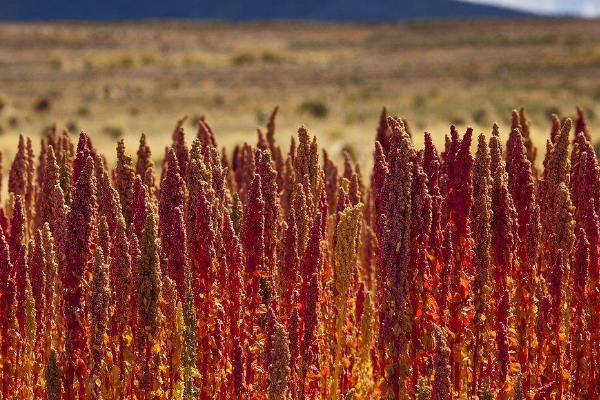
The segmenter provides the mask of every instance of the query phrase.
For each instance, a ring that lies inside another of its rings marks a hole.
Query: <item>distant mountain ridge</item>
[[[467,18],[509,18],[534,16],[525,12],[500,7],[462,2],[453,0],[165,0],[0,0],[0,21],[43,21],[60,20],[113,21],[155,19],[191,19],[237,21],[270,20],[303,20],[355,22]]]

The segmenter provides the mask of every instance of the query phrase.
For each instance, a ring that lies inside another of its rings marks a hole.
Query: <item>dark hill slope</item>
[[[282,19],[287,20],[351,21],[359,22],[457,18],[506,18],[525,17],[529,14],[505,8],[461,2],[452,0],[74,0],[0,0],[0,20],[11,21],[83,20],[92,21],[111,21],[153,19],[191,19],[241,21]]]

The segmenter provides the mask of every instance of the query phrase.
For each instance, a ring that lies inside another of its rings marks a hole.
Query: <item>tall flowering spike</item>
[[[276,146],[275,134],[276,132],[276,118],[279,110],[279,106],[276,106],[273,110],[269,117],[267,124],[266,139],[268,143],[270,151],[274,153]]]
[[[111,300],[111,294],[109,284],[109,271],[108,266],[105,262],[102,248],[97,248],[94,257],[93,277],[91,282],[90,313],[90,332],[91,330],[90,344],[92,363],[90,378],[93,384],[94,390],[96,396],[100,395],[101,387],[95,382],[99,379],[102,383],[102,372],[107,345],[106,340],[108,329],[109,315]]]
[[[173,144],[172,146],[175,151],[177,158],[181,176],[185,178],[187,175],[187,171],[189,160],[189,151],[187,145],[185,141],[185,135],[183,127],[181,124],[178,124],[172,134]]]
[[[0,286],[1,290],[0,305],[0,317],[1,353],[3,357],[0,360],[0,365],[2,365],[2,370],[7,372],[2,374],[2,396],[7,399],[14,389],[14,384],[16,373],[15,359],[8,354],[9,349],[15,345],[18,327],[17,320],[15,316],[16,298],[16,286],[13,268],[10,257],[10,253],[8,244],[5,239],[4,232],[0,228]]]
[[[231,203],[229,188],[227,186],[227,174],[228,172],[226,167],[222,167],[220,155],[217,149],[209,146],[205,148],[205,162],[207,166],[211,171],[210,183],[217,199],[225,206],[229,206]]]
[[[359,395],[368,395],[372,392],[374,384],[373,379],[373,367],[371,361],[375,336],[373,327],[376,323],[376,313],[373,302],[371,293],[368,291],[364,293],[364,310],[361,318],[357,319],[360,324],[359,349],[359,360],[358,391]]]
[[[33,211],[35,206],[33,203],[35,199],[35,175],[35,156],[31,139],[28,137],[26,141],[27,171],[26,177],[27,177],[25,196],[25,203],[27,207],[26,211],[28,216],[28,219],[32,219],[34,215]]]
[[[161,275],[159,255],[159,245],[157,235],[156,217],[152,210],[148,214],[145,227],[142,235],[142,239],[140,248],[141,252],[137,270],[136,295],[138,308],[139,350],[142,351],[144,347],[149,345],[149,339],[148,335],[153,335],[157,329],[159,324],[159,319],[158,317],[161,288]],[[147,358],[146,362],[151,362]]]
[[[516,130],[521,131],[522,129],[519,112],[515,109],[514,108],[511,112],[511,128],[510,126],[511,131]]]
[[[62,391],[61,376],[61,372],[58,365],[57,358],[57,352],[53,347],[50,351],[50,355],[47,363],[45,372],[46,382],[46,395],[48,400],[60,400]]]
[[[410,321],[404,317],[407,311],[411,273],[408,266],[410,260],[412,208],[413,161],[415,153],[408,136],[404,131],[400,122],[390,117],[389,122],[393,132],[389,156],[390,171],[384,184],[384,191],[386,195],[386,206],[385,213],[389,226],[389,232],[382,232],[383,236],[380,240],[383,246],[385,269],[385,288],[386,318],[389,318],[387,331],[381,332],[384,336],[390,357],[388,362],[389,372],[387,377],[388,383],[388,395],[397,400],[405,393],[403,385],[404,376],[403,357],[407,344],[401,332],[411,332]],[[401,328],[392,330],[395,325]]]
[[[478,141],[478,145],[473,168],[473,197],[478,200],[474,202],[472,210],[471,225],[475,244],[473,261],[475,273],[474,280],[474,309],[475,313],[473,319],[475,328],[474,361],[474,367],[473,390],[476,391],[478,387],[477,374],[479,370],[479,364],[484,356],[481,354],[483,338],[487,331],[486,326],[490,319],[488,307],[490,288],[490,279],[491,257],[490,253],[491,239],[491,222],[492,218],[490,166],[491,160],[485,136],[481,134]]]
[[[535,170],[535,162],[537,154],[537,149],[534,145],[531,139],[531,122],[527,116],[524,106],[519,111],[520,120],[521,128],[521,133],[526,151],[526,155],[532,166]]]
[[[431,134],[426,132],[424,136],[424,144],[423,161],[422,163],[424,172],[427,174],[428,184],[428,190],[431,195],[439,195],[439,188],[441,169],[441,161],[437,150],[431,138]]]
[[[584,295],[588,278],[589,250],[590,244],[583,228],[579,228],[577,231],[577,241],[575,246],[574,259],[574,273],[573,280],[575,292],[579,295]]]
[[[229,158],[227,149],[224,146],[221,151],[221,166],[226,172],[224,173],[225,181],[226,186],[229,191],[235,191],[235,176],[233,171],[231,162]],[[279,170],[283,164],[283,160],[280,160],[276,157],[275,157],[278,170],[278,175],[279,175]],[[278,152],[281,157],[281,152],[279,148],[277,148]],[[280,177],[278,176],[278,185],[280,182]]]
[[[321,218],[322,220],[321,224],[322,236],[327,238],[328,232],[329,223],[328,219],[329,215],[329,211],[327,195],[324,184],[321,187],[321,193],[320,193],[318,209],[321,214]],[[322,174],[324,177],[324,173],[322,170]]]
[[[507,380],[510,359],[509,350],[509,342],[508,331],[510,302],[508,289],[504,286],[502,296],[498,305],[496,320],[497,325],[496,330],[496,335],[497,357],[499,364],[498,383],[500,387],[499,392],[500,397],[503,398],[507,395],[507,391],[504,386]]]
[[[196,224],[190,235],[192,271],[194,282],[199,282],[203,285],[207,285],[214,279],[213,262],[216,257],[216,233],[214,229],[211,206],[212,194],[212,190],[208,184],[201,182],[196,195],[197,202],[196,207],[196,213],[197,217]]]
[[[306,193],[303,184],[299,182],[295,187],[292,206],[295,212],[296,218],[296,225],[298,229],[298,246],[299,252],[303,252],[306,245],[306,241],[308,237],[309,225],[309,209],[307,203]]]
[[[173,233],[175,241],[180,244],[172,255],[169,260],[169,270],[176,286],[178,301],[182,302],[182,305],[185,301],[185,274],[188,267],[188,262],[186,248],[185,244],[187,240],[184,227],[183,214],[180,208],[176,208],[174,212],[174,222]]]
[[[288,336],[282,324],[276,322],[274,329],[274,336],[272,340],[271,362],[268,367],[269,379],[268,396],[269,400],[283,400],[287,399],[287,394],[290,376],[290,356]]]
[[[71,207],[66,219],[65,248],[66,259],[63,277],[63,289],[65,321],[65,349],[63,363],[65,367],[64,379],[65,395],[67,399],[77,398],[81,392],[83,383],[80,379],[87,374],[84,362],[88,354],[87,331],[85,327],[84,302],[85,292],[84,287],[86,266],[90,249],[90,237],[94,226],[97,206],[96,201],[94,169],[94,164],[92,158],[88,157],[78,180],[75,185]],[[78,387],[72,387],[75,381],[79,382]]]
[[[27,183],[28,159],[25,146],[25,140],[21,134],[19,137],[18,149],[13,161],[9,172],[8,187],[8,192],[16,195],[20,195],[24,196],[26,193]]]
[[[550,298],[550,307],[549,326],[551,334],[551,338],[550,353],[547,357],[547,361],[546,370],[556,382],[557,395],[561,398],[564,380],[563,367],[563,354],[564,328],[562,323],[564,302],[565,298],[565,285],[566,263],[562,249],[559,249],[554,263],[551,267],[548,284],[548,290]]]
[[[25,370],[25,374],[31,382],[34,378],[31,373],[33,363],[36,356],[35,351],[36,331],[37,333],[35,302],[34,297],[33,299],[31,284],[29,278],[27,278],[26,293],[26,299],[24,305],[25,313],[26,317],[25,322],[24,337],[23,335],[24,342],[22,346],[23,354],[23,366]]]
[[[347,179],[349,182],[351,179],[352,175],[354,172],[354,165],[351,158],[350,154],[346,151],[343,152],[344,163],[343,178]]]
[[[58,264],[55,251],[55,240],[53,237],[48,223],[45,223],[40,234],[44,257],[44,264],[46,268],[46,278],[45,295],[46,307],[44,316],[46,325],[45,330],[46,334],[52,334],[55,327],[54,320],[59,307],[59,294],[56,292],[59,284],[59,275]]]
[[[241,232],[241,229],[243,221],[243,217],[244,213],[243,209],[243,205],[239,196],[237,193],[234,193],[233,198],[232,209],[231,214],[231,218],[234,230],[238,236]]]
[[[571,318],[569,322],[570,352],[569,356],[572,361],[573,381],[574,395],[579,397],[585,390],[582,383],[586,381],[586,354],[593,354],[592,346],[590,346],[590,334],[584,321],[589,320],[588,310],[586,308],[586,304],[588,304],[587,293],[589,266],[589,252],[590,244],[587,239],[584,229],[580,228],[577,232],[577,241],[574,254],[573,273],[574,292],[570,300]]]
[[[207,183],[211,181],[212,173],[205,165],[203,161],[199,146],[199,140],[196,139],[193,144],[190,154],[191,159],[190,160],[186,182],[188,193],[188,198],[186,203],[184,212],[186,228],[188,232],[193,233],[197,224],[198,216],[197,217],[198,199],[198,195],[199,187],[203,182]],[[190,254],[193,252],[194,240],[191,240],[196,235],[188,236],[189,241],[188,245]]]
[[[557,140],[558,135],[559,137],[561,126],[561,122],[559,116],[553,113],[552,118],[552,125],[550,135],[550,141],[552,144],[556,144]]]
[[[269,150],[269,144],[267,141],[263,132],[260,128],[257,128],[257,137],[258,137],[256,146],[258,150],[264,151]]]
[[[110,236],[108,224],[106,218],[107,217],[103,215],[99,218],[97,230],[96,246],[102,248],[104,253],[105,254],[110,255]]]
[[[261,178],[261,192],[265,203],[269,207],[265,207],[264,224],[264,228],[265,254],[269,262],[268,269],[273,272],[275,262],[277,238],[278,234],[278,221],[280,212],[279,197],[279,192],[276,181],[277,175],[272,163],[269,151],[258,151],[256,154],[256,172]]]
[[[590,250],[589,275],[593,283],[594,282],[598,282],[600,278],[600,223],[596,208],[594,199],[590,199],[586,208],[584,229],[590,244]]]
[[[45,165],[47,146],[55,146],[56,142],[52,140],[49,140],[51,133],[52,132],[56,133],[56,125],[52,125],[54,126],[40,139],[40,153],[38,157],[38,165],[36,170],[36,174],[35,178],[37,186],[41,188],[43,179],[43,175],[45,170]]]
[[[98,203],[99,209],[99,214],[106,218],[106,221],[111,232],[112,232],[116,229],[117,219],[122,217],[122,209],[117,191],[113,188],[107,171],[104,166],[104,162],[101,157],[96,157],[95,162],[95,170],[96,174]],[[105,254],[108,258],[109,254],[106,250]]]
[[[196,398],[198,393],[193,377],[198,372],[195,366],[196,356],[196,343],[195,334],[197,323],[196,315],[194,307],[194,296],[192,292],[192,287],[191,276],[188,269],[185,275],[185,300],[183,304],[183,318],[184,322],[182,335],[183,337],[183,348],[182,357],[184,389],[184,399]]]
[[[118,205],[118,198],[115,192],[114,197],[117,204],[114,220],[111,229],[110,256],[110,270],[111,276],[119,278],[111,281],[111,288],[114,294],[114,311],[112,321],[112,331],[113,335],[118,335],[124,331],[128,321],[130,320],[131,312],[130,302],[133,296],[132,265],[128,236],[125,220],[120,212]]]
[[[242,396],[244,389],[244,365],[245,361],[242,346],[239,339],[237,339],[234,344],[234,352],[232,366],[232,377],[234,390],[233,391],[235,396]]]
[[[335,200],[337,196],[336,192],[339,185],[339,181],[338,170],[334,162],[330,158],[328,153],[324,148],[322,152],[323,156],[323,168],[325,176],[324,179],[324,184],[327,195],[329,209],[333,211],[335,204]]]
[[[315,398],[320,389],[318,380],[308,379],[310,373],[320,370],[320,358],[318,346],[317,330],[318,330],[320,316],[319,303],[319,299],[321,295],[321,289],[317,272],[307,278],[308,281],[307,292],[302,301],[303,306],[305,309],[303,321],[304,321],[304,329],[302,341],[302,384],[305,393],[311,398]]]
[[[235,174],[235,178],[239,195],[243,203],[246,204],[248,199],[248,194],[255,171],[255,163],[254,150],[246,142],[239,152],[235,155],[233,167]]]
[[[576,121],[575,130],[575,134],[583,133],[586,139],[586,140],[591,141],[591,137],[589,128],[585,112],[582,107],[578,106],[577,107],[577,111],[578,117]]]
[[[285,232],[284,245],[284,251],[281,274],[281,280],[283,288],[283,297],[285,307],[291,310],[292,302],[292,297],[300,278],[299,269],[300,261],[297,244],[298,240],[298,232],[296,224],[296,219],[295,212],[292,208],[287,220],[287,228]]]
[[[288,327],[289,339],[290,347],[290,364],[291,376],[296,377],[296,373],[299,369],[298,357],[300,353],[301,327],[300,313],[297,306],[292,309],[292,313],[287,323]],[[297,292],[294,296],[296,301],[298,296],[298,295]]]
[[[548,142],[548,149],[544,163],[544,171],[543,178],[539,185],[541,222],[542,226],[542,239],[546,253],[547,265],[553,265],[558,250],[561,249],[565,258],[570,257],[574,243],[573,224],[573,208],[568,188],[569,182],[570,161],[568,157],[569,133],[571,129],[571,123],[568,119],[560,130],[560,134],[557,136],[555,144]]]
[[[200,140],[203,146],[210,145],[217,148],[217,143],[212,129],[209,123],[202,118],[199,122],[198,133],[197,131],[197,136]]]
[[[383,189],[385,181],[389,172],[389,170],[384,150],[380,142],[376,142],[374,156],[374,164],[371,179],[371,186],[374,210],[373,215],[375,219],[375,232],[380,236],[379,227],[379,219],[385,208],[385,201]]]
[[[130,288],[129,311],[128,316],[133,336],[137,334],[136,329],[138,318],[137,292],[138,294],[137,286],[139,273],[138,272],[138,265],[141,257],[140,242],[130,226],[127,234],[129,247],[129,253],[131,261],[131,276],[129,284]]]
[[[570,165],[568,156],[569,136],[572,124],[570,119],[565,122],[557,133],[550,152],[546,154],[546,158],[544,161],[544,180],[552,182],[564,182],[568,180],[568,174]]]
[[[450,359],[451,354],[450,349],[447,345],[446,340],[446,334],[442,328],[437,327],[434,331],[435,344],[434,367],[434,379],[432,387],[432,400],[447,400],[451,393],[451,385],[450,378],[451,374]]]
[[[167,369],[164,374],[166,393],[172,393],[175,386],[179,384],[179,377],[183,371],[180,361],[182,359],[183,345],[181,334],[183,331],[183,311],[181,307],[181,303],[177,300],[178,296],[175,282],[168,276],[162,276],[160,309],[159,314],[161,330],[165,332],[166,339],[162,345],[162,352],[166,360]]]
[[[65,205],[70,206],[71,202],[72,186],[72,172],[70,164],[68,159],[68,155],[63,151],[61,156],[59,168],[60,182],[60,187],[63,193]]]
[[[305,126],[301,126],[298,131],[298,135],[299,143],[298,147],[294,161],[294,167],[296,176],[301,177],[310,173],[310,136],[306,127]]]
[[[296,140],[294,136],[292,136],[290,141],[290,145],[288,153],[288,157],[290,158],[293,163],[295,163],[295,159],[297,154],[297,149]]]
[[[313,219],[312,226],[310,230],[310,236],[305,250],[302,257],[300,267],[301,273],[303,278],[301,296],[301,304],[305,304],[305,300],[308,295],[310,281],[309,280],[312,275],[317,273],[320,269],[322,260],[322,250],[321,239],[322,241],[320,226],[320,216],[318,213]],[[305,316],[305,310],[303,307],[302,314],[302,320]]]
[[[317,140],[316,136],[314,136],[310,145],[309,154],[309,171],[308,175],[310,183],[311,192],[312,198],[314,201],[313,207],[317,208],[317,205],[320,194],[322,182],[322,169],[319,163],[319,152]],[[359,173],[359,184],[361,179],[360,171],[356,171]]]
[[[127,225],[131,224],[133,216],[132,204],[133,200],[133,189],[135,173],[132,159],[125,151],[125,145],[123,140],[120,140],[117,145],[117,165],[114,171],[114,183],[115,189],[119,195],[123,216],[127,224]]]
[[[597,160],[594,148],[590,142],[586,140],[584,134],[580,132],[576,137],[573,148],[571,161],[572,165],[570,187],[572,200],[576,210],[576,218],[579,223],[582,219],[589,199],[594,199],[595,203],[600,203],[600,167]]]
[[[453,130],[451,149],[450,153],[446,152],[447,159],[446,166],[446,178],[448,181],[447,205],[449,218],[453,222],[454,230],[454,244],[458,245],[461,237],[470,237],[469,220],[470,210],[473,202],[472,193],[472,183],[471,172],[473,161],[470,151],[472,134],[473,130],[469,128],[461,140],[459,139],[456,130]]]
[[[91,149],[90,145],[89,138],[86,133],[82,131],[79,136],[79,138],[76,150],[76,154],[75,158],[73,162],[72,175],[72,181],[75,185],[85,165],[87,159],[91,154]]]
[[[351,204],[353,205],[357,205],[357,204],[362,202],[362,194],[360,190],[359,180],[358,179],[358,175],[355,173],[353,173],[351,178],[348,192],[348,196]]]
[[[153,168],[154,164],[152,157],[152,153],[146,139],[146,136],[143,132],[140,137],[138,150],[137,151],[137,157],[135,171],[137,176],[143,177],[148,168]]]
[[[42,242],[42,235],[41,231],[37,231],[35,235],[35,241],[30,240],[29,247],[29,278],[32,284],[32,294],[35,301],[36,315],[36,324],[38,329],[37,338],[39,340],[44,328],[44,321],[46,306],[46,280],[47,268],[46,266],[45,253]]]
[[[160,216],[159,223],[159,232],[162,244],[162,251],[168,257],[173,254],[177,246],[182,244],[174,241],[173,231],[174,221],[174,210],[178,207],[183,210],[186,194],[185,187],[185,183],[180,175],[178,163],[175,151],[171,149],[168,154],[167,164],[168,166],[166,174],[161,184],[160,193],[160,200],[158,210]]]
[[[59,229],[60,224],[64,221],[64,196],[60,184],[60,172],[53,147],[49,146],[46,151],[46,155],[45,166],[38,198],[36,218],[38,229],[42,227],[44,223],[48,222],[53,232]]]
[[[295,192],[296,188],[296,178],[291,157],[287,156],[283,169],[282,181],[281,192],[281,203],[283,211],[284,216],[287,217],[292,207]]]
[[[264,367],[268,370],[271,364],[272,360],[272,352],[275,333],[275,329],[277,321],[277,317],[273,308],[270,304],[266,308],[266,312],[264,326],[265,340],[264,349],[263,360]],[[267,384],[268,387],[268,381]]]
[[[336,339],[333,384],[332,390],[335,394],[339,393],[339,381],[342,368],[341,362],[343,335],[343,328],[346,324],[347,310],[347,299],[349,290],[353,281],[357,260],[357,241],[360,229],[360,223],[363,204],[359,204],[347,209],[341,213],[338,224],[336,228],[337,238],[335,245],[335,264],[336,270],[334,276],[334,282],[337,296],[336,303],[336,307],[338,314],[336,320]]]
[[[309,241],[302,262],[303,280],[300,300],[301,310],[300,320],[303,322],[304,326],[301,336],[301,356],[302,364],[301,373],[302,379],[301,383],[303,390],[311,396],[315,396],[315,394],[318,390],[318,384],[314,381],[307,381],[307,376],[310,371],[316,371],[320,369],[320,365],[317,336],[319,324],[320,306],[319,299],[322,291],[319,273],[321,271],[323,260],[320,231],[320,218],[318,215],[314,218]]]
[[[508,279],[515,276],[513,269],[514,265],[516,244],[518,240],[517,233],[516,214],[508,188],[507,176],[504,170],[503,162],[495,169],[492,193],[492,207],[493,211],[492,226],[492,258],[494,266],[494,304],[496,308],[496,335],[497,357],[500,363],[499,374],[499,384],[501,388],[500,395],[506,396],[503,386],[507,379],[509,359],[509,347],[508,340],[510,297],[508,289]]]
[[[508,178],[502,163],[496,170],[494,174],[494,180],[492,192],[492,209],[494,210],[492,221],[492,257],[496,265],[500,267],[502,276],[511,271],[506,270],[512,262],[516,245],[518,239],[517,235],[516,212],[508,188]]]
[[[15,271],[15,277],[17,292],[17,318],[21,333],[24,333],[25,323],[25,311],[24,306],[26,298],[26,290],[28,270],[26,255],[27,251],[25,241],[26,241],[25,212],[23,205],[23,197],[19,194],[15,200],[12,218],[10,222],[11,228],[11,235],[9,239],[10,251],[11,258]]]
[[[521,232],[527,227],[531,209],[535,204],[535,189],[534,180],[531,163],[526,157],[526,150],[521,133],[517,130],[512,130],[507,143],[506,162],[506,171],[508,174],[508,180],[509,190],[514,201],[518,216],[518,220]]]
[[[513,164],[520,161],[521,157],[526,157],[523,137],[521,133],[522,129],[517,111],[513,109],[513,121],[506,147],[506,154],[505,158],[506,164],[506,168],[509,178],[515,173],[515,167]]]
[[[133,219],[132,224],[134,232],[139,240],[141,239],[143,229],[144,229],[148,212],[150,206],[148,197],[147,188],[143,183],[140,177],[136,176],[134,183],[134,196],[132,205],[133,211]]]
[[[149,194],[150,197],[153,203],[157,203],[158,202],[157,197],[158,189],[157,191],[156,184],[156,180],[154,170],[152,166],[148,168],[143,176],[143,183],[147,186]]]
[[[0,207],[0,227],[5,235],[6,236],[10,236],[9,223],[9,219],[6,214],[6,211],[4,207]]]
[[[532,306],[537,285],[536,279],[540,242],[541,229],[540,224],[540,209],[537,203],[536,194],[535,172],[528,157],[523,135],[517,130],[512,130],[507,143],[506,162],[508,177],[508,188],[513,201],[516,213],[518,243],[516,253],[519,265],[516,272],[515,309],[518,350],[517,358],[521,366],[521,371],[524,377],[522,386],[526,389],[530,388],[531,379],[528,373],[529,359],[534,350],[530,347],[534,338],[533,327],[535,312]],[[520,117],[523,128],[525,126],[523,116]]]
[[[387,155],[389,151],[389,142],[392,135],[391,129],[388,124],[388,116],[386,107],[384,107],[381,112],[379,120],[379,123],[376,134],[376,142],[380,142],[384,155]]]
[[[427,176],[423,170],[422,166],[418,163],[413,163],[413,182],[412,195],[413,199],[411,228],[412,248],[414,250],[418,247],[426,247],[427,239],[430,233],[432,218],[432,196],[428,193],[427,184]]]
[[[229,211],[225,208],[223,220],[223,231],[222,235],[225,249],[227,266],[228,266],[227,286],[230,294],[229,321],[231,328],[232,335],[237,334],[239,327],[239,320],[241,316],[241,307],[243,303],[243,289],[242,273],[244,270],[244,257],[241,244],[236,232],[234,230],[232,220],[231,222]]]
[[[500,164],[504,162],[503,159],[503,151],[501,143],[499,139],[498,125],[494,124],[493,132],[490,138],[489,143],[490,161],[491,159],[490,165],[490,169],[492,176]]]
[[[258,295],[258,274],[263,270],[265,253],[264,248],[265,204],[261,189],[261,175],[255,174],[249,193],[248,203],[245,210],[241,237],[244,250],[246,254],[246,272],[251,281],[251,285],[248,289],[248,298],[254,300],[254,296]]]

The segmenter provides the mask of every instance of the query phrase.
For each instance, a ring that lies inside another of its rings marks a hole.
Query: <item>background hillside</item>
[[[0,5],[0,20],[23,21],[50,20],[76,20],[113,21],[151,19],[194,19],[240,21],[281,19],[292,20],[347,21],[382,21],[453,18],[510,18],[526,16],[528,14],[509,9],[488,5],[475,4],[449,0],[308,0],[301,1],[293,0],[209,0],[205,1],[191,0],[133,0],[129,1],[115,0],[83,0],[79,1],[63,0],[46,1],[32,0],[1,0]]]

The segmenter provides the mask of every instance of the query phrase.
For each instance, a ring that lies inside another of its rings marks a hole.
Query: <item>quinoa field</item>
[[[378,24],[134,22],[126,23],[0,23],[0,400],[600,400],[600,54],[599,20],[539,19],[532,20],[423,22]]]
[[[498,124],[485,135],[450,127],[443,149],[437,149],[429,135],[412,134],[403,120],[383,114],[372,136],[373,170],[367,174],[346,152],[343,163],[336,164],[303,125],[289,143],[278,135],[276,108],[253,142],[222,150],[208,120],[200,120],[197,131],[186,133],[180,121],[173,129],[171,146],[154,154],[142,134],[138,149],[126,149],[122,140],[116,144],[116,166],[110,169],[86,132],[76,137],[52,127],[42,138],[39,154],[34,154],[32,140],[22,137],[8,169],[8,195],[0,209],[0,394],[3,399],[402,399],[595,399],[600,395],[599,277],[600,273],[600,170],[583,111],[575,121],[553,116],[543,160],[536,160],[537,150],[530,140],[530,123],[524,111],[514,111],[507,143],[500,140]],[[154,157],[162,162],[160,173],[154,170]]]

